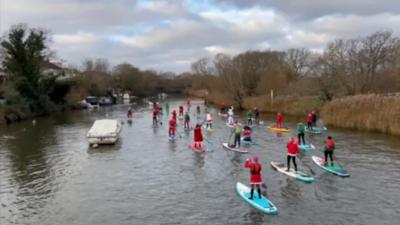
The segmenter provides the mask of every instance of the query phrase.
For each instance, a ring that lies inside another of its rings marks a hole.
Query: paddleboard
[[[340,165],[338,163],[334,163],[333,167],[330,162],[326,165],[324,165],[324,159],[316,156],[312,156],[313,161],[320,167],[325,170],[339,176],[344,177],[348,177],[350,176],[348,172]]]
[[[311,144],[305,144],[307,145],[302,144],[297,146],[301,149],[301,150],[306,151],[314,150],[315,148],[315,146]]]
[[[278,213],[278,209],[277,208],[269,199],[264,196],[261,196],[261,199],[260,199],[256,190],[254,191],[253,200],[249,199],[251,189],[243,184],[239,182],[237,182],[236,186],[236,190],[240,197],[241,197],[249,204],[259,210],[265,213],[270,215],[274,215]]]
[[[176,138],[176,136],[172,135],[173,136],[169,136],[169,141],[174,141]]]
[[[315,179],[311,176],[303,172],[299,171],[296,172],[293,168],[289,168],[291,169],[288,171],[286,171],[287,167],[285,164],[272,161],[271,160],[271,165],[274,169],[291,177],[293,177],[306,183],[311,183],[315,181]]]
[[[193,143],[190,145],[189,146],[193,151],[198,152],[205,152],[206,149],[204,145],[203,145],[200,147],[195,147],[195,143]]]
[[[288,128],[281,128],[273,127],[269,127],[269,129],[273,130],[271,131],[280,132],[290,132],[290,129]]]
[[[312,130],[310,130],[306,128],[305,131],[306,133],[315,134],[322,134],[322,131]]]
[[[230,128],[234,128],[234,124],[232,124],[226,123],[226,126]]]
[[[221,145],[224,145],[222,146],[228,150],[241,153],[248,153],[249,151],[245,149],[238,148],[234,148],[230,147],[228,143],[224,143]]]
[[[252,141],[248,141],[244,140],[243,136],[241,139],[241,141],[242,143],[247,145],[251,145],[256,144]]]
[[[219,111],[218,115],[221,117],[228,117],[228,114],[220,113]]]

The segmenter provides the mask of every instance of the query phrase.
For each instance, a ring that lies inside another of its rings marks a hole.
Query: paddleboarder
[[[203,144],[203,137],[201,129],[201,125],[200,124],[196,124],[196,126],[194,130],[194,147],[197,148],[201,149]]]
[[[258,107],[254,107],[254,112],[253,110],[255,120],[257,124],[259,121],[259,114],[260,114],[258,109],[256,108]]]
[[[248,123],[249,126],[253,124],[253,111],[251,110],[249,110],[247,114],[248,121],[247,125]]]
[[[297,173],[297,170],[296,157],[299,152],[298,144],[294,137],[292,137],[289,140],[288,144],[287,142],[287,170],[285,171],[290,171],[290,160],[292,159],[295,170]]]
[[[281,112],[279,112],[277,113],[276,122],[276,127],[278,128],[282,128],[283,118],[283,116]]]
[[[202,114],[201,113],[200,105],[197,105],[196,110],[198,115]]]
[[[254,188],[255,186],[257,187],[257,191],[260,199],[262,198],[261,191],[262,178],[261,173],[262,167],[260,163],[258,161],[259,159],[257,155],[253,157],[253,160],[249,159],[246,160],[245,164],[245,168],[251,169],[250,170],[250,179],[251,191],[249,199],[253,199],[254,192]]]
[[[303,145],[306,145],[304,135],[305,137],[305,126],[302,121],[299,121],[298,126],[297,124],[298,138],[299,145],[301,145],[303,142]]]
[[[188,112],[186,112],[184,118],[184,127],[185,129],[189,129],[190,120],[190,116]]]
[[[328,136],[324,149],[324,156],[325,160],[324,165],[328,165],[328,155],[331,161],[331,166],[335,165],[334,164],[333,156],[333,152],[335,148],[335,144],[331,136]]]
[[[175,121],[177,119],[177,115],[176,110],[173,110],[172,115],[172,117]]]
[[[231,125],[234,123],[233,116],[234,118],[234,115],[233,106],[231,106],[228,111],[228,124]]]
[[[175,133],[177,124],[176,122],[176,118],[172,117],[169,122],[169,129],[168,134],[169,132],[169,137],[175,137]]]
[[[213,116],[212,115],[209,111],[207,111],[206,116],[206,128],[211,129],[212,129]]]
[[[251,128],[247,126],[244,126],[243,133],[243,140],[245,141],[250,142],[252,141],[251,136]]]
[[[234,144],[230,147],[235,148],[236,148],[237,145],[240,149],[240,142],[242,129],[241,125],[238,120],[236,120],[234,126],[233,130],[235,135],[234,138]]]
[[[130,106],[127,113],[128,120],[129,118],[130,120],[133,116],[132,108]]]
[[[311,113],[310,112],[307,116],[307,130],[308,128],[311,132],[313,129],[313,117]]]
[[[158,110],[156,107],[153,111],[152,116],[153,126],[157,126],[158,122],[157,118],[158,114]]]
[[[179,114],[180,118],[182,115],[183,117],[184,109],[183,105],[180,105],[179,108]]]

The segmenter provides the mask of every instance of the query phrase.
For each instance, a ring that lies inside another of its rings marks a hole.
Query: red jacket
[[[261,172],[262,168],[261,164],[257,162],[253,162],[249,160],[247,160],[245,164],[245,168],[249,168],[250,170],[250,184],[258,184],[262,183],[262,179]]]
[[[196,127],[194,130],[194,141],[197,142],[202,142],[203,140],[203,136],[201,130],[201,128],[200,127]]]
[[[312,114],[308,114],[307,117],[307,123],[312,123],[313,121],[313,119]]]
[[[171,129],[175,129],[176,125],[176,121],[173,117],[171,120],[170,118],[169,125],[170,130]]]
[[[179,112],[182,113],[183,113],[184,109],[183,106],[180,106],[179,108]]]
[[[156,118],[158,114],[158,110],[154,110],[153,113],[153,118]]]
[[[251,131],[248,129],[244,129],[243,132],[243,136],[244,138],[251,137]]]
[[[278,122],[282,122],[283,118],[282,114],[280,113],[278,113],[277,116],[277,118],[276,118]]]
[[[328,148],[333,149],[335,146],[334,142],[331,138],[330,140],[328,139],[325,146]]]
[[[297,141],[293,140],[294,141],[290,141],[287,145],[287,151],[288,155],[292,156],[296,156],[299,152],[298,144]]]
[[[172,112],[172,116],[175,120],[176,118],[177,114],[175,110]]]

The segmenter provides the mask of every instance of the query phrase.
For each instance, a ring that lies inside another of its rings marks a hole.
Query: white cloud
[[[73,44],[71,45],[84,44],[94,43],[92,42],[100,41],[101,38],[96,36],[96,35],[88,33],[78,32],[80,33],[72,34],[57,34],[53,36],[53,40],[58,44],[65,45]]]

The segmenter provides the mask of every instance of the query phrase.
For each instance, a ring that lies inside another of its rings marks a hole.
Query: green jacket
[[[254,112],[250,111],[247,113],[247,117],[251,119],[252,117],[253,119],[253,113]]]
[[[235,134],[241,134],[242,131],[242,127],[239,125],[235,125],[234,130]]]
[[[189,114],[185,114],[185,118],[184,116],[185,121],[190,121],[190,115]]]
[[[305,125],[303,124],[298,124],[297,127],[297,131],[300,133],[304,133],[305,131]]]

